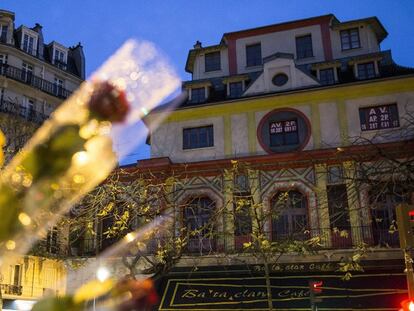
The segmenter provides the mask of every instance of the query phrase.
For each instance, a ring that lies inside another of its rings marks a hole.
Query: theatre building
[[[192,229],[201,228],[215,213],[214,229],[207,235],[202,228],[189,237],[185,247],[185,253],[170,272],[160,280],[161,301],[158,310],[268,310],[268,286],[274,310],[309,310],[312,305],[320,310],[399,310],[400,302],[407,296],[405,268],[397,230],[395,206],[401,203],[412,204],[412,169],[409,164],[413,157],[414,91],[414,70],[394,63],[390,50],[381,50],[380,44],[389,35],[377,17],[340,22],[333,14],[317,17],[225,33],[217,45],[203,46],[199,40],[189,52],[185,68],[193,77],[182,84],[189,98],[178,106],[162,106],[152,112],[144,119],[150,131],[151,158],[129,167],[144,172],[171,174],[180,180],[171,195],[176,205],[176,223]],[[316,251],[303,253],[291,248],[283,251],[265,266],[258,256],[247,249],[257,242],[252,234],[258,221],[252,215],[269,213],[262,227],[266,240],[276,244],[287,239],[317,241]],[[239,208],[238,198],[247,198],[247,208]],[[312,292],[309,288],[309,281],[322,289]],[[158,118],[166,112],[171,111],[156,128]],[[282,197],[285,208],[278,209]],[[228,212],[217,217],[217,210]],[[350,263],[358,263],[349,270]]]

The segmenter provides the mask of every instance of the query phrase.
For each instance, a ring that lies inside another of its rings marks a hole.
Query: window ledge
[[[210,70],[206,71],[205,69],[204,73],[218,73],[222,71],[221,67],[220,69],[214,70]]]
[[[385,128],[381,129],[363,130],[362,131],[360,127],[359,129],[360,131],[360,135],[362,135],[366,134],[368,137],[368,134],[384,133],[385,132],[396,131],[400,129],[401,129],[401,123],[400,126],[396,127]]]
[[[245,69],[259,69],[263,67],[263,64],[259,65],[251,66],[247,66],[246,64]]]
[[[362,46],[359,46],[361,47],[346,49],[341,49],[341,52],[345,52],[345,53],[353,51],[362,50]]]
[[[316,58],[314,55],[312,56],[300,58],[296,58],[297,61],[308,60],[312,60]]]
[[[205,151],[203,150],[215,149],[215,146],[211,146],[207,147],[196,148],[186,149],[182,149],[183,152],[186,152],[193,151],[201,150]]]

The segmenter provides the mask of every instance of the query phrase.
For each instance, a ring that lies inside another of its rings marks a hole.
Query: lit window
[[[233,98],[242,96],[243,91],[243,87],[242,82],[231,82],[233,83],[229,83],[229,97],[233,97]]]
[[[258,44],[250,45],[246,46],[246,63],[247,67],[253,66],[257,66],[262,65],[262,58],[261,49],[261,45],[259,42]]]
[[[221,69],[220,51],[216,51],[218,52],[206,53],[205,56],[205,71],[207,72],[212,71],[216,71]]]
[[[359,33],[358,28],[351,28],[353,29],[343,30],[340,33],[342,50],[347,50],[351,49],[360,48],[360,44]]]
[[[296,118],[292,120],[280,121],[271,122],[269,125],[270,139],[270,147],[277,147],[287,145],[294,145],[299,143],[299,139],[297,122]]]
[[[183,149],[194,149],[199,148],[210,147],[214,145],[213,124],[208,126],[199,127],[193,128],[187,128],[183,130]]]
[[[205,90],[205,88],[203,87],[199,88],[195,88],[191,89],[191,102],[194,103],[201,103],[206,101]]]
[[[305,35],[307,36],[296,37],[296,48],[297,58],[299,59],[313,57],[312,39],[311,35]]]
[[[389,105],[376,106],[370,107],[360,108],[359,110],[361,130],[363,131],[383,129],[400,127],[398,109],[396,104],[391,104]]]
[[[376,76],[374,62],[368,62],[370,63],[366,63],[358,64],[357,67],[358,75],[358,79],[366,79],[373,78]]]
[[[34,53],[35,55],[35,38],[25,33],[23,36],[23,42],[22,49],[26,52],[33,55]]]
[[[321,84],[323,85],[327,85],[334,84],[335,82],[334,70],[333,68],[329,68],[327,69],[323,69],[319,71],[319,79]]]

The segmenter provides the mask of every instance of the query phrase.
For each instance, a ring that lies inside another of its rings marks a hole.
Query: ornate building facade
[[[15,13],[0,9],[0,127],[7,137],[6,154],[10,157],[18,151],[41,123],[48,118],[51,112],[79,86],[85,77],[85,60],[82,47],[80,43],[72,47],[67,47],[55,41],[47,43],[44,38],[41,25],[37,24],[31,28],[24,25],[15,27]],[[57,293],[63,293],[65,289],[64,279],[67,274],[62,262],[35,256],[25,256],[16,261],[13,265],[1,267],[0,279],[3,302],[3,310],[28,310],[32,302],[50,292]],[[49,230],[46,240],[41,243],[43,253],[49,253],[52,257],[59,252],[57,229]]]
[[[188,94],[188,100],[176,107],[166,105],[151,112],[145,119],[150,132],[151,158],[126,168],[127,170],[175,176],[180,181],[172,193],[177,223],[199,231],[186,242],[187,253],[161,282],[162,296],[159,310],[259,310],[268,309],[265,270],[269,269],[272,304],[278,310],[308,310],[317,306],[321,310],[398,310],[400,301],[406,296],[404,265],[396,229],[395,206],[400,203],[412,203],[412,170],[409,165],[413,155],[414,70],[394,63],[390,50],[382,51],[379,44],[389,35],[377,17],[340,22],[333,14],[318,17],[226,33],[217,45],[203,47],[199,40],[189,52],[185,69],[192,74],[192,80],[183,82],[183,88]],[[262,231],[269,242],[317,240],[317,251],[306,254],[283,250],[278,258],[266,264],[245,249],[257,242],[252,234],[257,223],[254,216],[258,212],[269,217],[263,221]],[[217,209],[224,212],[214,220],[213,234],[201,235],[202,227]],[[308,282],[316,279],[323,286],[316,300]],[[248,197],[247,210],[240,215],[237,200]],[[170,111],[159,126],[158,119]],[[185,206],[193,206],[190,213]],[[279,208],[281,199],[285,208]]]

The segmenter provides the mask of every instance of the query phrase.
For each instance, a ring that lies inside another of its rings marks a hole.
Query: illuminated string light
[[[135,239],[135,235],[132,233],[127,233],[129,234],[125,235],[125,239],[127,242],[131,242]]]
[[[11,240],[8,240],[6,243],[6,248],[9,250],[14,250],[16,246],[16,245],[15,241]]]
[[[108,269],[106,267],[102,267],[102,266],[97,269],[96,274],[97,279],[101,282],[103,282],[109,278],[110,277],[110,273]]]
[[[80,166],[84,165],[88,162],[89,158],[89,157],[86,151],[81,151],[76,153],[75,153],[72,158],[73,162],[77,165]]]
[[[83,175],[77,174],[75,176],[74,174],[73,181],[77,184],[81,184],[85,183],[85,177]]]
[[[31,224],[31,218],[25,213],[23,212],[18,215],[18,217],[19,221],[25,226],[27,226]]]

